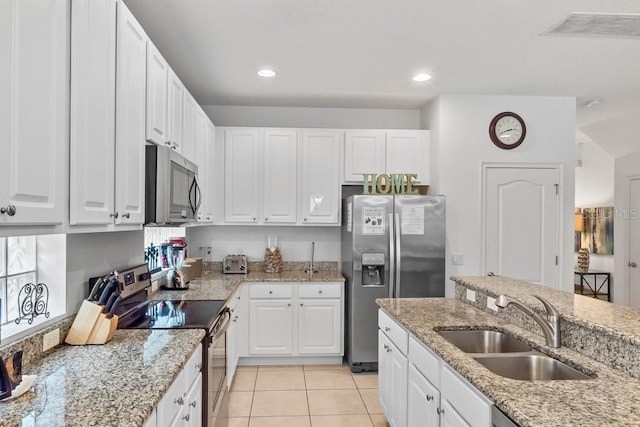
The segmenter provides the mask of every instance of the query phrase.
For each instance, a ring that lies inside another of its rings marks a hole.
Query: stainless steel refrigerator
[[[445,288],[445,196],[422,196],[354,195],[343,200],[342,231],[342,273],[346,279],[346,317],[345,346],[347,362],[353,372],[377,371],[377,298],[444,297]]]

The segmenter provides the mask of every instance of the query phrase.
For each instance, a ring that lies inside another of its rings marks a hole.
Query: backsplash
[[[17,351],[23,350],[23,369],[38,360],[44,357],[56,349],[56,345],[45,352],[42,351],[43,345],[43,336],[47,333],[56,329],[60,329],[60,343],[62,344],[71,327],[75,315],[66,318],[32,334],[15,341],[13,341],[5,345],[0,345],[0,356],[4,360]]]
[[[283,271],[300,271],[308,269],[310,265],[309,261],[299,262],[293,261],[289,262],[285,261],[282,266]],[[314,262],[314,270],[331,272],[329,271],[339,271],[339,262],[322,261]],[[222,272],[222,262],[215,261],[213,262],[204,262],[204,272]],[[249,261],[249,271],[264,271],[264,262],[260,261]]]

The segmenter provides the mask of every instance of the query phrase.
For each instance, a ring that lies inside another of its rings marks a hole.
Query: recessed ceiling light
[[[420,73],[422,74],[418,74],[413,77],[413,81],[418,82],[424,82],[429,80],[433,77],[431,75],[424,73]]]
[[[268,69],[262,69],[257,72],[257,74],[261,77],[273,77],[277,74],[276,73],[274,70]]]

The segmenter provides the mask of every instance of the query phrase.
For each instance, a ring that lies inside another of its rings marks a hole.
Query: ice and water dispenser
[[[362,286],[384,286],[385,268],[385,253],[362,253]]]

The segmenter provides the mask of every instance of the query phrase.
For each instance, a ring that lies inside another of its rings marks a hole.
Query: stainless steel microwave
[[[201,201],[201,192],[197,179],[198,166],[170,148],[156,145],[147,145],[145,153],[145,224],[174,224],[195,221]]]

